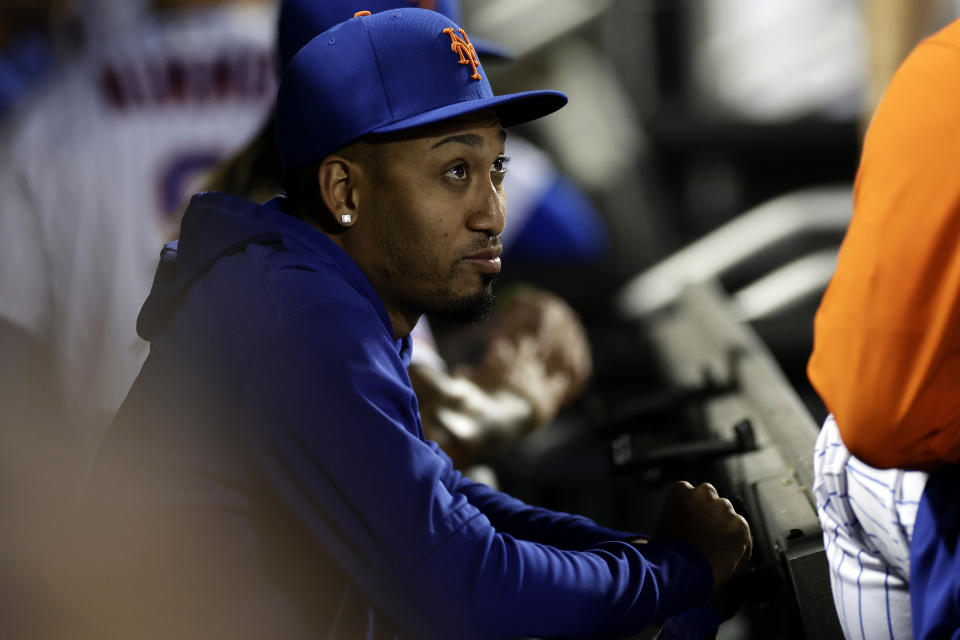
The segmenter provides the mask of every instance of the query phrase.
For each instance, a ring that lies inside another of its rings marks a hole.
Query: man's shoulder
[[[343,338],[358,332],[369,334],[375,331],[391,338],[388,319],[372,287],[355,265],[332,243],[303,228],[304,224],[294,219],[283,220],[283,214],[277,223],[251,227],[233,248],[225,247],[206,274],[201,274],[197,294],[191,302],[207,308],[224,322],[231,318],[238,329],[248,325],[250,339],[283,331],[285,325],[296,324],[306,315],[318,331],[328,331]],[[237,214],[237,218],[251,220],[250,211],[240,204],[223,202],[224,194],[204,195],[207,201]]]
[[[165,250],[152,291],[141,312],[137,328],[143,337],[165,343],[182,358],[212,363],[219,371],[241,371],[246,360],[264,357],[264,352],[291,353],[303,350],[347,355],[351,348],[359,351],[379,344],[378,351],[396,350],[387,314],[363,273],[334,242],[306,223],[285,213],[279,203],[259,205],[225,194],[211,192],[194,197],[183,220],[179,242]]]
[[[200,274],[186,301],[188,307],[198,305],[205,308],[204,312],[221,316],[221,322],[233,317],[236,327],[257,318],[258,333],[265,333],[276,329],[296,316],[308,314],[316,319],[329,316],[333,322],[352,317],[370,317],[376,319],[378,312],[373,302],[361,292],[339,263],[329,257],[305,250],[298,242],[281,232],[273,236],[267,235],[249,241],[233,249],[226,249],[221,257],[213,262],[206,274]]]
[[[331,258],[284,247],[277,251],[273,251],[264,257],[263,282],[278,313],[282,316],[298,313],[308,309],[320,311],[327,307],[332,313],[350,314],[357,312],[377,314],[373,302],[361,292],[341,265]]]
[[[276,231],[276,239],[267,241],[265,247],[258,249],[258,277],[280,319],[310,309],[312,314],[326,311],[333,315],[350,315],[357,314],[387,321],[386,313],[374,289],[364,274],[343,249],[328,237],[308,223],[283,212],[285,204],[282,197],[260,206],[254,214]]]

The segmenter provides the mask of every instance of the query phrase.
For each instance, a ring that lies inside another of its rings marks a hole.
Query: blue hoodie
[[[423,438],[416,399],[408,377],[410,338],[395,340],[386,310],[360,268],[322,232],[284,212],[282,198],[260,206],[218,193],[195,195],[185,215],[179,242],[165,247],[152,290],[138,321],[138,332],[151,343],[151,353],[118,414],[99,457],[89,495],[103,549],[97,584],[113,584],[112,611],[132,625],[165,625],[164,636],[188,630],[205,637],[468,638],[623,636],[705,602],[712,589],[712,571],[701,553],[680,540],[651,541],[641,549],[624,541],[630,534],[601,527],[586,518],[535,508],[462,477],[439,447]]]

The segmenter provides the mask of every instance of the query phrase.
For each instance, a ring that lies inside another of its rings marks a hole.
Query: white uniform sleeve
[[[890,638],[895,640],[912,637],[909,586],[909,550],[916,513],[926,480],[926,473],[893,469],[883,470],[875,469],[854,457],[843,444],[834,418],[830,414],[822,427],[814,453],[815,473],[814,492],[823,534],[835,606],[846,638]]]

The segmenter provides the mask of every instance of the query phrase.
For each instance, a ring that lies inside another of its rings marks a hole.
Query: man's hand
[[[741,562],[748,560],[752,552],[752,539],[749,526],[744,518],[736,513],[729,500],[719,497],[715,488],[709,483],[701,484],[695,488],[689,482],[681,481],[671,486],[653,536],[669,536],[682,539],[697,547],[706,557],[713,571],[715,589],[721,587],[733,574]]]

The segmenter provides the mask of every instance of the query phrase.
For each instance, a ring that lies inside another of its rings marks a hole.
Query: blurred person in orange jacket
[[[893,77],[867,131],[854,191],[854,214],[838,257],[837,269],[815,318],[813,351],[808,368],[809,377],[830,412],[817,444],[815,488],[837,609],[850,637],[859,637],[864,627],[892,637],[916,637],[945,637],[939,634],[960,624],[956,513],[958,505],[930,508],[926,495],[950,479],[960,459],[960,214],[960,179],[954,174],[960,139],[960,22],[954,22],[916,47]]]

